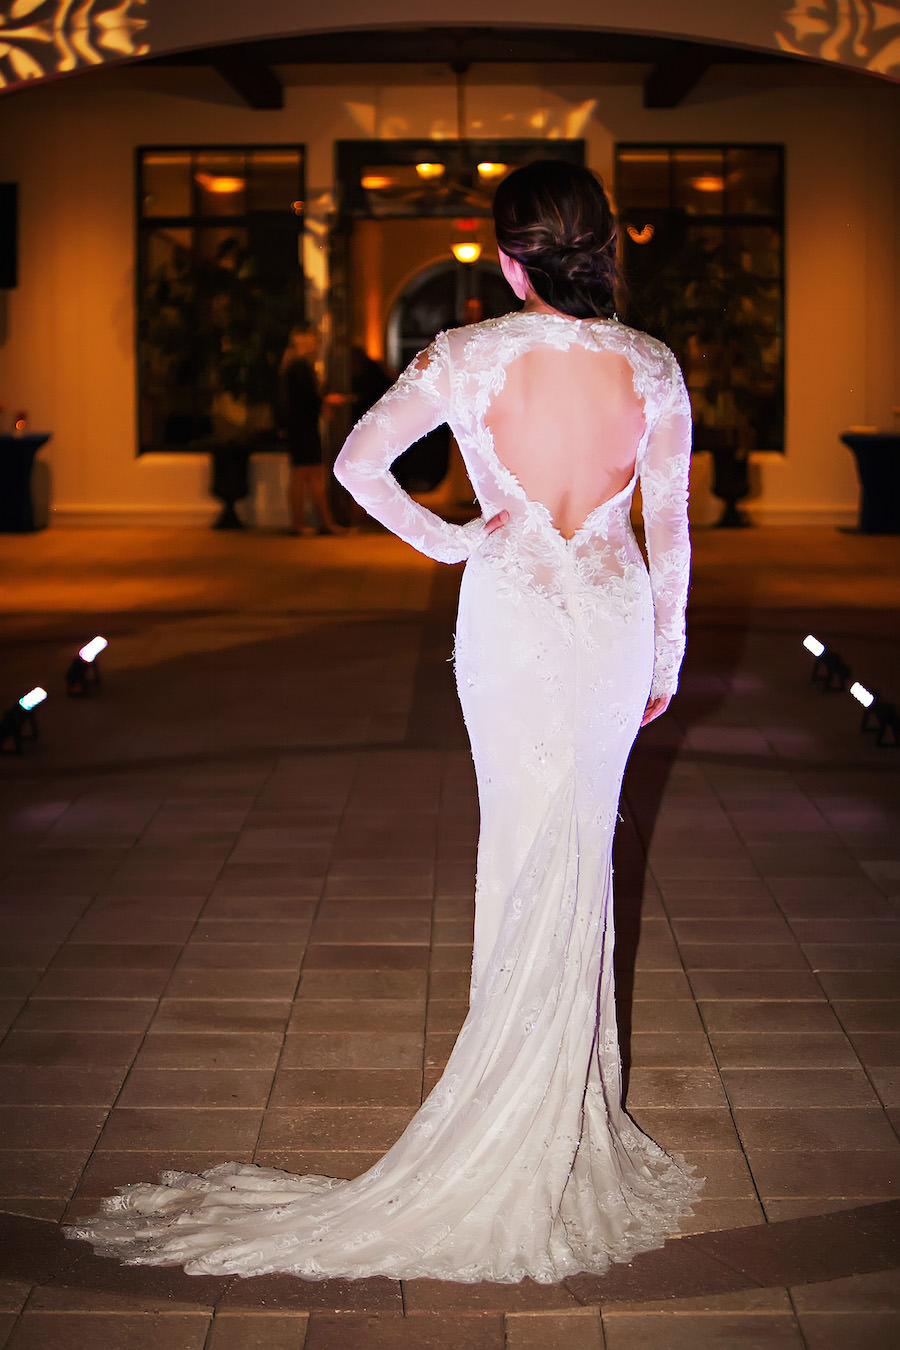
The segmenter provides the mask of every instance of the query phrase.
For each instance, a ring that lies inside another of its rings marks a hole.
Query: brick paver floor
[[[186,530],[57,530],[0,541],[7,632],[0,707],[37,682],[50,689],[38,743],[0,760],[0,914],[3,926],[0,1165],[3,1272],[0,1344],[11,1350],[541,1350],[892,1347],[900,1343],[896,1187],[900,1157],[900,817],[896,750],[875,747],[848,695],[815,690],[800,639],[810,629],[838,649],[857,677],[900,699],[900,542],[819,529],[697,533],[690,651],[681,693],[668,716],[643,733],[629,769],[617,848],[619,997],[630,1112],[663,1146],[684,1152],[710,1180],[682,1236],[601,1278],[581,1276],[556,1287],[370,1281],[221,1280],[121,1267],[59,1237],[56,1221],[89,1213],[116,1184],[235,1159],[351,1177],[370,1164],[400,1131],[438,1075],[465,1010],[477,817],[473,778],[448,666],[457,569],[439,569],[383,535],[307,540]],[[99,629],[111,640],[98,697],[67,701],[61,679],[74,648]]]

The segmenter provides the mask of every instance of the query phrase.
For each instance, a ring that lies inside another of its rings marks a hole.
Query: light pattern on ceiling
[[[878,0],[807,0],[806,3],[787,5],[776,35],[777,43],[784,51],[858,67],[880,74],[888,75],[900,73],[900,14],[896,3],[885,3]]]
[[[148,0],[68,0],[0,0],[0,88],[72,71],[80,67],[100,65],[109,60],[145,55],[150,49],[146,40]]]

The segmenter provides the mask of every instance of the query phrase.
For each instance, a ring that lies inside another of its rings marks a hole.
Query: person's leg
[[[315,466],[291,464],[289,482],[289,510],[292,530],[295,534],[308,535],[316,533],[314,527],[306,525],[306,504],[310,495],[309,474],[314,470]]]
[[[317,511],[322,529],[330,534],[342,534],[347,533],[347,527],[341,525],[335,520],[328,497],[324,466],[318,465],[309,467],[309,476],[308,481],[310,494]]]

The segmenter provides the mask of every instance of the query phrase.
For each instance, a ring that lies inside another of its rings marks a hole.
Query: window
[[[620,215],[629,322],[665,340],[681,361],[693,399],[696,449],[784,450],[783,156],[780,146],[620,145],[616,152],[616,196]]]
[[[204,449],[234,441],[249,442],[272,431],[279,364],[291,327],[304,317],[304,293],[302,268],[303,192],[303,149],[297,146],[201,148],[146,147],[137,152],[138,223],[137,313],[138,327],[139,451]]]

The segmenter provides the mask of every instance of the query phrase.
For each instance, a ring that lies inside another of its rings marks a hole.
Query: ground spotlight
[[[810,633],[803,641],[803,646],[814,655],[816,659],[813,666],[811,678],[813,682],[821,682],[824,690],[845,690],[851,673],[847,665],[837,653],[828,650],[822,642]]]
[[[880,746],[890,746],[896,748],[900,742],[900,716],[894,704],[882,700],[876,691],[870,691],[856,682],[850,691],[863,706],[863,712],[860,729],[864,733],[875,731],[875,745]]]
[[[856,681],[850,687],[850,694],[866,709],[872,707],[876,700],[876,695],[864,687],[860,682]]]
[[[16,701],[0,718],[0,751],[7,752],[22,753],[22,743],[25,738],[35,740],[39,737],[34,712],[35,707],[47,698],[47,692],[38,685]]]
[[[82,647],[72,661],[67,671],[65,679],[67,692],[70,697],[81,697],[100,684],[99,671],[95,663],[97,657],[108,645],[107,639],[97,636]]]

